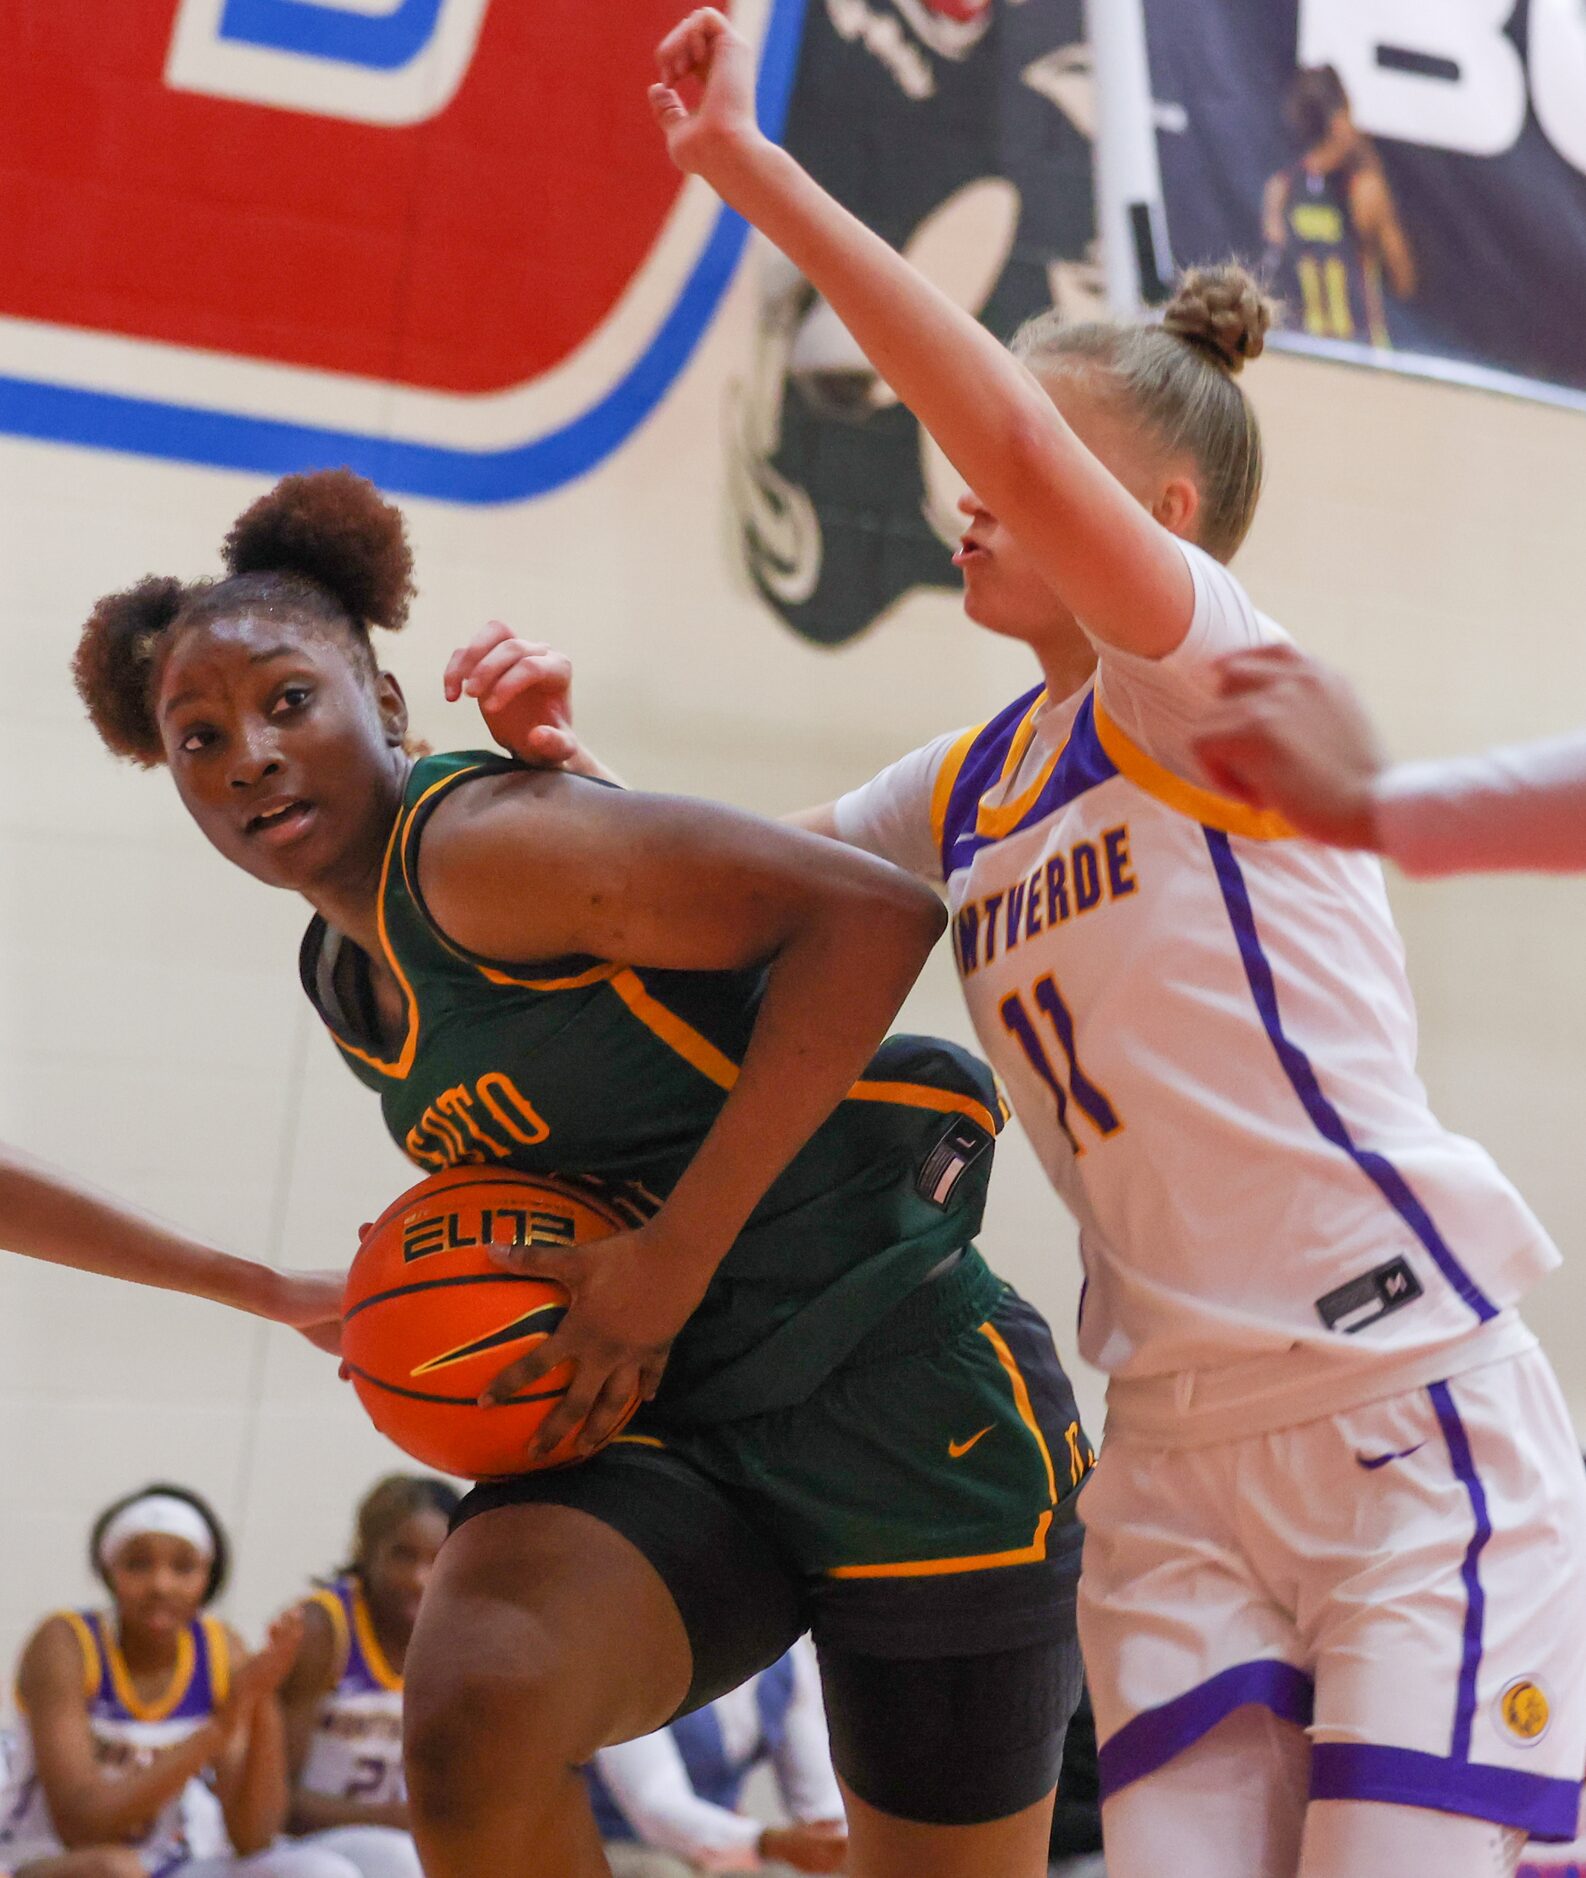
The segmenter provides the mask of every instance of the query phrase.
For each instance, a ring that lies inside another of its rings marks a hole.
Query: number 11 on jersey
[[[1076,1055],[1073,1017],[1051,975],[1045,975],[1035,983],[1031,995],[1037,1010],[1056,1037],[1066,1063],[1067,1082],[1056,1072],[1042,1037],[1038,1020],[1032,1017],[1019,993],[1009,994],[999,1006],[1004,1028],[1015,1038],[1033,1068],[1054,1094],[1058,1122],[1077,1156],[1085,1151],[1069,1122],[1070,1101],[1104,1139],[1119,1131],[1122,1124],[1106,1094],[1085,1074]]]

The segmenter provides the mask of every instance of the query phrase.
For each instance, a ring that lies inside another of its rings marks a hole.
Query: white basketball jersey
[[[339,1666],[336,1683],[320,1706],[301,1781],[307,1791],[376,1804],[406,1799],[402,1762],[402,1680],[389,1665],[376,1637],[358,1577],[350,1574],[314,1593],[310,1601],[325,1609],[336,1632]]]
[[[1284,825],[1194,785],[1190,740],[1223,654],[1281,636],[1222,566],[1186,547],[1197,594],[1185,644],[1159,662],[1102,650],[1098,682],[1063,702],[1032,691],[986,725],[926,746],[838,803],[837,829],[847,839],[947,885],[957,966],[977,1031],[1049,1176],[1078,1219],[1085,1271],[1080,1352],[1116,1380],[1108,1400],[1182,1429],[1198,1408],[1234,1404],[1241,1432],[1262,1403],[1281,1421],[1308,1392],[1314,1411],[1380,1385],[1381,1358],[1444,1365],[1448,1346],[1502,1317],[1494,1337],[1524,1338],[1505,1312],[1558,1258],[1541,1227],[1483,1150],[1437,1123],[1415,1070],[1416,1021],[1378,863],[1293,838]]]
[[[104,1613],[60,1612],[77,1635],[84,1657],[84,1683],[96,1760],[111,1774],[144,1765],[161,1749],[185,1739],[207,1721],[226,1694],[229,1681],[229,1654],[225,1629],[215,1618],[199,1618],[181,1637],[177,1666],[165,1695],[151,1704],[139,1699],[120,1650],[114,1619]],[[221,1803],[203,1780],[194,1778],[165,1806],[136,1846],[153,1878],[174,1871],[190,1860],[230,1855]],[[24,1729],[13,1744],[12,1795],[8,1817],[0,1818],[0,1866],[17,1867],[62,1853]]]

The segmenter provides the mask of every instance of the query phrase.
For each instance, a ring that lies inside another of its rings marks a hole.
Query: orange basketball
[[[342,1353],[357,1393],[375,1426],[415,1460],[446,1473],[477,1479],[520,1473],[569,1461],[571,1435],[546,1457],[530,1457],[527,1445],[572,1378],[562,1365],[506,1403],[483,1409],[477,1399],[492,1378],[552,1332],[563,1316],[567,1293],[557,1284],[507,1271],[484,1250],[490,1243],[565,1247],[608,1236],[630,1224],[614,1209],[567,1184],[495,1168],[463,1166],[429,1177],[400,1196],[368,1231],[350,1268],[343,1306]]]

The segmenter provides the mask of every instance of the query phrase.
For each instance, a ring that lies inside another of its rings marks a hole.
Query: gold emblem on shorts
[[[1532,1745],[1539,1741],[1547,1730],[1551,1716],[1550,1703],[1544,1690],[1538,1682],[1529,1678],[1519,1678],[1505,1687],[1498,1700],[1498,1714],[1504,1729],[1516,1740],[1525,1745]]]

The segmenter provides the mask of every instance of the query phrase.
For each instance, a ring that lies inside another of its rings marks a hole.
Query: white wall
[[[344,1260],[356,1228],[411,1176],[297,993],[293,953],[304,910],[227,868],[187,826],[164,774],[140,775],[100,753],[65,673],[78,625],[98,593],[152,570],[200,574],[258,479],[5,440],[0,467],[0,1133],[228,1244],[296,1265]],[[410,504],[422,589],[415,624],[391,653],[424,733],[439,745],[475,742],[470,714],[439,702],[438,668],[457,636],[495,613],[561,642],[578,658],[581,726],[636,782],[726,797],[769,812],[828,797],[943,725],[985,716],[1029,681],[1019,653],[971,634],[948,595],[920,595],[855,647],[822,655],[782,631],[734,581],[721,545],[720,408],[727,380],[749,352],[749,308],[742,285],[712,339],[656,419],[596,477],[537,504],[483,512]],[[1262,606],[1357,673],[1406,753],[1459,747],[1578,722],[1586,681],[1578,598],[1586,572],[1575,503],[1583,420],[1539,408],[1311,363],[1270,359],[1251,375],[1271,430],[1272,494],[1241,567]],[[291,1338],[213,1309],[11,1261],[0,1264],[0,1664],[45,1609],[91,1594],[80,1553],[90,1515],[110,1497],[154,1474],[178,1477],[211,1494],[236,1535],[241,1562],[227,1609],[248,1630],[339,1553],[356,1493],[397,1457],[369,1429],[328,1361]],[[1491,881],[1397,892],[1425,1017],[1424,1068],[1443,1112],[1492,1146],[1573,1257],[1532,1313],[1586,1421],[1586,1290],[1578,1139],[1586,1101],[1586,997],[1579,978],[1583,885]],[[1067,1347],[1077,1289],[1071,1231],[1016,1134],[1003,1147],[987,1243],[996,1261],[1050,1312]],[[915,994],[908,1021],[968,1038],[945,951]],[[1096,1380],[1082,1377],[1081,1395],[1099,1433]]]

